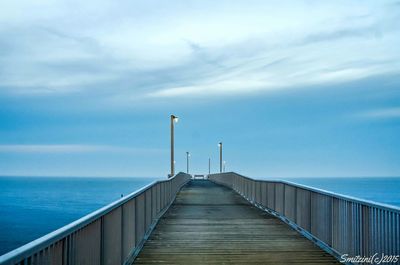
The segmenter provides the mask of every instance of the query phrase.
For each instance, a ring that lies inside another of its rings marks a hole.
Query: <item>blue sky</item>
[[[0,175],[95,176],[167,176],[169,169],[169,115],[173,113],[181,118],[176,128],[176,152],[177,170],[186,170],[185,151],[191,151],[191,172],[204,173],[208,171],[208,157],[212,158],[212,171],[218,171],[218,142],[223,140],[226,169],[257,177],[332,176],[400,176],[400,27],[400,1],[123,1],[2,1],[0,12]]]

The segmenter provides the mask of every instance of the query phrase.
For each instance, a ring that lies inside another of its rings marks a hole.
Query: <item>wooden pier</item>
[[[331,264],[338,264],[343,254],[349,257],[369,257],[375,254],[396,257],[400,254],[400,208],[354,198],[285,181],[257,180],[232,172],[208,175],[208,180],[198,180],[185,173],[180,173],[170,178],[156,181],[88,215],[44,236],[1,256],[0,265],[66,265],[85,264],[89,265],[142,264]],[[392,264],[399,264],[399,260],[393,260]]]
[[[335,258],[322,250],[279,219],[253,206],[233,190],[206,180],[191,180],[178,194],[175,201],[161,219],[145,244],[139,255],[135,260],[135,264],[293,264],[338,264]]]

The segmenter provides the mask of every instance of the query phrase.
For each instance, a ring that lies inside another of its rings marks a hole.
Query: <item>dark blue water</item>
[[[29,242],[71,222],[120,198],[122,194],[126,195],[156,180],[151,178],[72,178],[50,177],[0,177],[0,255]]]
[[[70,178],[20,177],[0,177],[0,255],[31,241],[73,221],[120,198],[121,194],[126,195],[156,179],[146,178]],[[343,194],[388,204],[400,206],[400,178],[292,178],[285,180]]]

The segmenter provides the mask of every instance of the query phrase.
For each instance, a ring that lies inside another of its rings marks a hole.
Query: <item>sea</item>
[[[120,198],[156,180],[155,178],[129,178],[103,177],[99,178],[95,177],[0,177],[0,255],[12,250],[74,221]]]
[[[145,178],[133,177],[129,178],[61,177],[0,177],[0,255],[12,250],[44,235],[94,211],[156,180],[156,178]],[[392,177],[342,178],[290,178],[284,180],[359,198],[400,207],[400,177]]]

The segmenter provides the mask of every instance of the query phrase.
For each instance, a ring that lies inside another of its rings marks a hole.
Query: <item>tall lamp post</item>
[[[209,158],[208,163],[208,174],[210,175],[211,162],[211,158]]]
[[[178,121],[178,117],[174,116],[176,115],[171,115],[170,117],[171,141],[171,172],[169,176],[169,177],[173,177],[175,174],[175,168],[174,151],[174,123],[177,123]]]
[[[221,142],[217,145],[219,146],[220,156],[220,173],[222,173],[222,162],[223,164],[222,159],[222,142]]]
[[[189,174],[189,163],[190,153],[188,152],[186,152],[187,160],[187,174]]]

